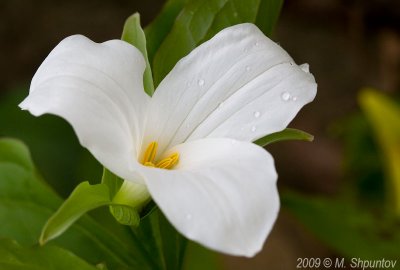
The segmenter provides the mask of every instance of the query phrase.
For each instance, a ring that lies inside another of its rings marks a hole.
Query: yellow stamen
[[[157,153],[158,143],[156,142],[151,142],[147,148],[144,155],[142,164],[146,165],[146,163],[154,163],[154,160]]]
[[[156,167],[154,163],[150,162],[146,162],[142,165],[146,166],[151,167]]]
[[[170,169],[177,163],[179,159],[179,155],[178,153],[174,153],[168,157],[163,159],[159,162],[157,163],[156,167],[166,169]]]
[[[179,153],[174,153],[167,157],[156,163],[155,161],[156,153],[157,155],[158,143],[156,142],[151,142],[147,148],[144,155],[142,165],[150,167],[154,167],[164,169],[171,169],[178,163],[179,159]]]

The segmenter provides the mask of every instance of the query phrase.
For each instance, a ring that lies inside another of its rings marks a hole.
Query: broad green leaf
[[[48,241],[57,237],[67,230],[76,220],[89,211],[97,208],[101,206],[107,205],[111,203],[108,187],[104,184],[91,185],[87,182],[81,182],[75,189],[70,196],[52,216],[47,222],[42,231],[39,242],[42,245]]]
[[[72,193],[55,213],[51,217],[47,222],[42,231],[39,242],[42,245],[48,241],[57,237],[63,233],[76,221],[84,214],[90,211],[103,206],[109,206],[112,213],[119,223],[126,225],[131,225],[138,226],[140,219],[138,212],[134,209],[127,205],[122,205],[115,203],[111,200],[108,186],[104,183],[93,185],[91,185],[87,182],[81,182]]]
[[[71,127],[67,122],[60,118],[52,115],[46,115],[39,117],[33,117],[29,112],[21,110],[17,105],[28,95],[28,86],[10,89],[10,91],[1,93],[0,100],[0,136],[4,136],[18,138],[28,145],[32,153],[35,163],[44,179],[62,196],[68,196],[81,179],[101,180],[101,166],[91,155],[88,151],[81,146]]]
[[[175,19],[182,9],[184,5],[189,0],[168,0],[163,7],[159,15],[145,28],[145,32],[147,43],[148,58],[150,63],[152,63],[155,54],[163,41],[170,31],[174,23]]]
[[[313,141],[314,137],[314,136],[310,134],[300,130],[289,128],[287,128],[282,131],[270,134],[266,136],[255,141],[254,143],[261,146],[265,146],[269,144],[281,141],[294,140],[309,141],[309,142]]]
[[[293,193],[282,193],[282,205],[289,210],[311,231],[324,242],[339,253],[349,258],[356,257],[368,259],[397,259],[399,252],[398,244],[400,241],[400,231],[396,223],[385,219],[381,212],[375,216],[368,213],[365,209],[357,207],[354,202],[341,199],[312,198]]]
[[[163,214],[159,211],[159,224],[162,242],[163,251],[166,265],[166,269],[181,269],[183,265],[183,261],[185,254],[187,243],[187,239],[180,234],[169,222]]]
[[[199,45],[210,38],[218,32],[226,27],[245,22],[256,23],[269,36],[272,28],[275,23],[279,13],[282,1],[273,2],[272,0],[250,0],[246,1],[238,0],[206,0],[200,1],[192,0],[188,0],[183,6],[182,10],[177,17],[172,27],[170,27],[171,17],[176,13],[176,9],[165,9],[165,13],[168,11],[172,13],[166,16],[163,12],[160,16],[165,20],[167,25],[162,32],[165,37],[155,54],[152,64],[153,68],[154,84],[157,86],[166,75],[173,67],[177,61],[186,55],[192,50]],[[153,49],[160,43],[159,39],[151,39],[155,44],[148,45]],[[182,2],[179,2],[176,7],[180,6]],[[155,30],[147,30],[150,32]],[[165,34],[168,30],[169,34]]]
[[[0,139],[0,219],[2,223],[0,227],[0,237],[14,238],[24,246],[31,246],[37,243],[42,228],[46,221],[57,209],[63,201],[49,189],[40,178],[35,170],[28,168],[35,168],[30,158],[28,149],[19,141],[11,139]],[[124,226],[118,226],[111,216],[110,217],[115,226],[104,227],[88,216],[84,216],[63,235],[51,244],[56,244],[73,252],[93,265],[104,262],[112,269],[129,269],[134,266],[143,269],[147,269],[147,262],[143,261],[140,251],[130,238],[131,234]],[[108,219],[103,219],[101,223],[109,223]]]
[[[108,187],[111,200],[116,195],[122,185],[124,181],[124,180],[114,174],[107,169],[105,167],[103,170],[103,174],[101,182],[102,183],[106,185]]]
[[[145,91],[148,95],[152,95],[154,91],[154,86],[152,76],[151,67],[148,59],[146,45],[146,38],[143,30],[140,24],[140,17],[139,13],[135,13],[126,20],[123,31],[121,39],[131,44],[137,48],[141,51],[145,59],[146,63],[146,68],[144,74],[144,85]]]
[[[141,221],[140,226],[132,228],[132,231],[136,239],[136,241],[142,243],[142,250],[145,250],[145,256],[152,258],[153,265],[152,266],[153,269],[167,269],[166,267],[165,260],[162,247],[162,240],[159,223],[158,217],[160,213],[159,210],[153,212]]]
[[[7,239],[0,239],[0,269],[5,270],[69,270],[73,269],[86,270],[96,270],[97,268],[88,264],[88,263],[81,259],[71,252],[56,246],[37,247],[22,247],[15,241]]]
[[[163,269],[170,270],[181,269],[185,252],[186,244],[187,240],[180,234],[176,230],[167,220],[159,209],[155,209],[151,214],[142,219],[140,227],[132,228],[135,235],[139,242],[141,242],[148,256],[152,257],[155,265],[152,267],[155,269]]]
[[[284,0],[262,0],[259,7],[259,11],[257,15],[256,23],[255,23],[266,35],[270,36],[272,33],[279,16]]]
[[[183,265],[183,270],[201,270],[205,269],[210,270],[217,270],[222,269],[223,266],[220,254],[216,252],[203,247],[196,243],[189,241],[187,248],[186,254]]]
[[[30,154],[27,148],[22,144],[14,143],[16,142],[12,139],[4,139],[0,140],[0,164],[1,162],[8,163],[13,163],[20,166],[29,171],[31,171],[34,169],[31,160]]]
[[[389,183],[387,183],[390,203],[388,208],[391,210],[398,216],[400,216],[400,105],[396,103],[377,91],[370,89],[365,89],[360,94],[360,104],[371,124],[374,130],[378,143],[382,149],[384,157],[384,165]]]

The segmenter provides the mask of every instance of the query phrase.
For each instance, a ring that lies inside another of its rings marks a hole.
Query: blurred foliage
[[[399,215],[400,156],[400,106],[394,101],[375,90],[365,89],[360,92],[360,104],[364,114],[356,114],[338,125],[333,129],[344,139],[345,153],[344,165],[346,182],[335,199],[302,195],[290,192],[286,192],[283,196],[283,205],[293,212],[312,232],[337,252],[349,258],[356,257],[371,259],[387,258],[398,259],[400,238]]]
[[[388,218],[384,215],[374,215],[363,205],[351,200],[340,198],[334,199],[306,196],[288,192],[283,195],[282,204],[288,209],[310,230],[320,239],[326,243],[338,253],[349,258],[357,257],[367,259],[398,259],[400,238],[400,231],[397,223]]]
[[[49,246],[42,248],[35,247],[25,248],[19,245],[14,241],[4,239],[0,239],[0,265],[1,269],[26,270],[68,270],[72,269],[89,270],[99,269],[90,265],[77,257],[72,253],[64,249],[53,246]]]
[[[378,212],[385,199],[385,184],[383,170],[383,165],[379,153],[378,147],[374,139],[370,124],[364,115],[359,112],[335,124],[331,131],[343,141],[344,145],[344,158],[343,163],[344,179],[342,191],[344,196],[355,199],[369,208],[377,207]]]
[[[382,159],[384,162],[384,167],[386,174],[387,195],[388,201],[387,206],[389,211],[391,211],[400,218],[400,105],[396,103],[377,91],[369,89],[366,89],[361,92],[359,100],[363,110],[371,124],[377,141],[382,151]]]

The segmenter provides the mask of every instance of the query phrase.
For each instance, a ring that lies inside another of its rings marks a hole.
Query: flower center
[[[143,158],[142,163],[145,166],[158,168],[167,169],[171,169],[178,163],[179,159],[179,153],[174,153],[167,157],[157,162],[156,163],[155,159],[157,152],[158,147],[158,143],[154,141],[150,143],[148,147],[147,147]]]

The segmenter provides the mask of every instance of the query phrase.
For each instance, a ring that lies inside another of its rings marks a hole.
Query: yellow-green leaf
[[[383,151],[384,163],[388,180],[388,192],[390,196],[389,200],[390,204],[389,208],[398,216],[400,216],[400,106],[392,100],[378,91],[371,89],[365,89],[360,92],[359,98],[360,104],[371,124],[374,130],[375,135],[378,142]]]

